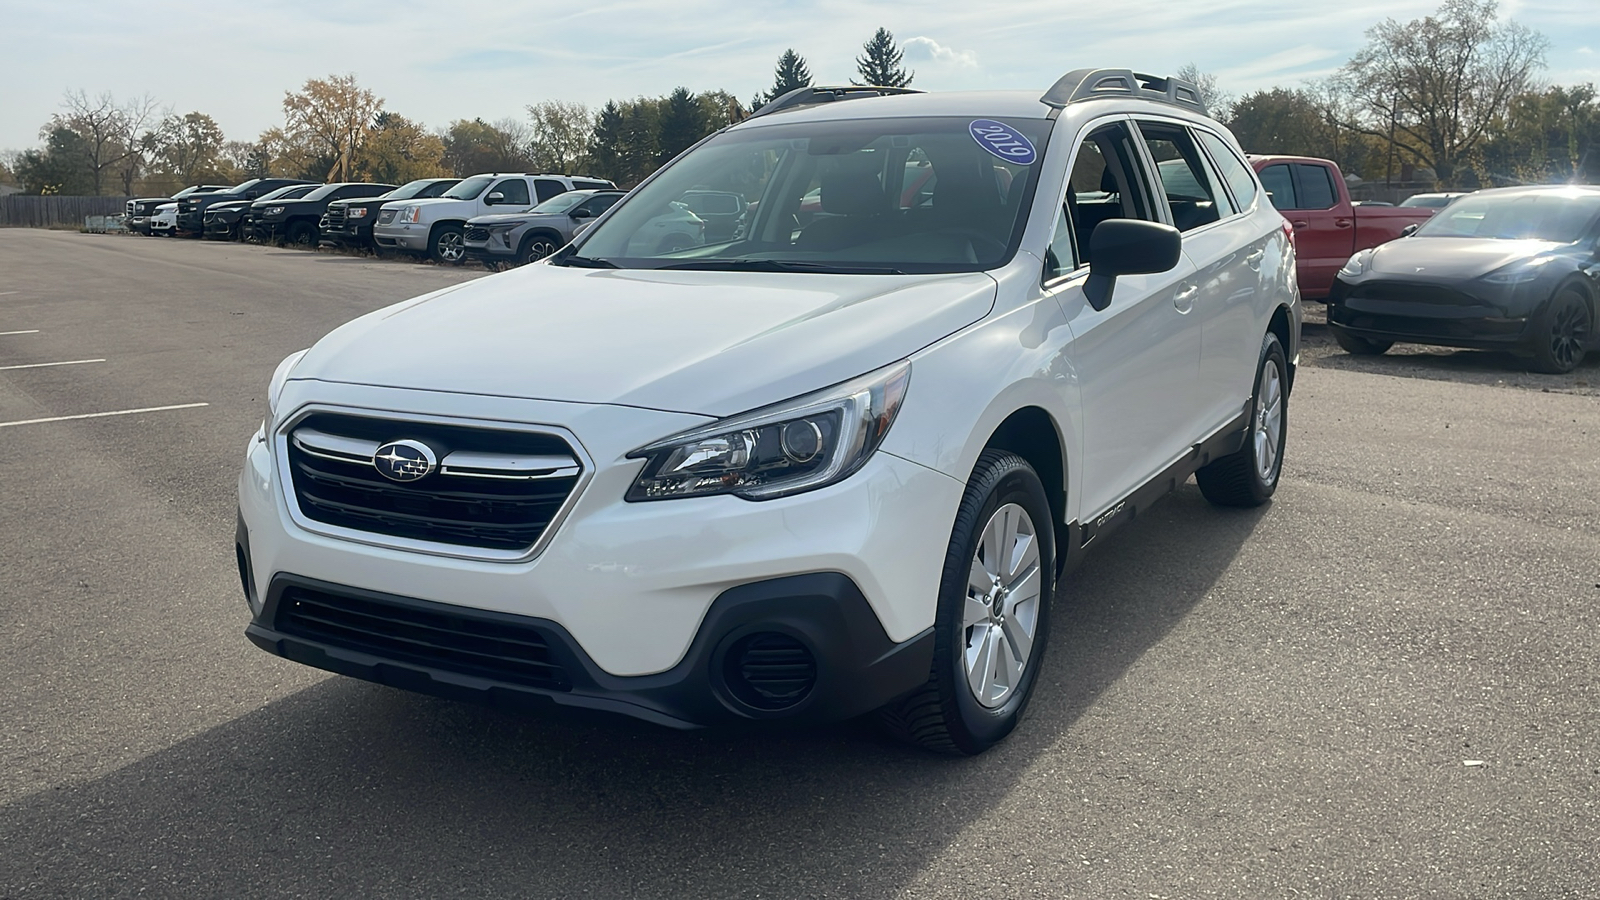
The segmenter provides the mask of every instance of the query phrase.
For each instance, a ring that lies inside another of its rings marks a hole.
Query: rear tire
[[[958,510],[943,569],[936,612],[934,658],[927,683],[879,710],[880,721],[892,735],[936,752],[958,755],[977,755],[1007,737],[1020,721],[1036,684],[1047,641],[1055,572],[1053,516],[1040,478],[1025,459],[1005,451],[987,450],[980,456]]]
[[[1556,294],[1537,319],[1535,333],[1539,336],[1530,366],[1534,371],[1550,374],[1566,374],[1581,364],[1585,356],[1585,348],[1593,332],[1594,325],[1588,303],[1577,288],[1567,287]]]
[[[1286,358],[1281,343],[1275,334],[1268,332],[1263,341],[1244,446],[1234,453],[1216,460],[1198,470],[1196,477],[1202,493],[1211,504],[1238,507],[1255,507],[1266,503],[1274,493],[1280,479],[1283,453],[1287,432],[1288,377]]]
[[[1394,342],[1374,340],[1349,334],[1337,328],[1332,328],[1332,333],[1338,345],[1349,354],[1356,355],[1382,355],[1392,347]]]

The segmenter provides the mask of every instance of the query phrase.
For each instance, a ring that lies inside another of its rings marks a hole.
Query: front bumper
[[[340,407],[451,417],[456,421],[558,423],[580,441],[595,470],[536,557],[510,561],[453,558],[311,532],[294,521],[294,494],[264,437],[251,440],[240,481],[241,567],[252,602],[251,638],[279,655],[331,670],[424,691],[519,702],[535,695],[560,704],[608,708],[656,721],[701,724],[763,716],[718,686],[716,667],[731,644],[751,629],[790,634],[808,645],[819,666],[813,700],[781,712],[784,717],[811,720],[853,715],[914,687],[928,673],[925,651],[912,649],[933,623],[940,570],[963,485],[951,477],[880,451],[854,476],[829,488],[760,503],[724,496],[637,504],[621,500],[642,463],[624,457],[633,448],[706,419],[630,408],[338,386]],[[506,679],[357,647],[337,646],[280,628],[277,597],[297,583],[333,593],[447,610],[458,617],[516,623],[545,633],[571,683],[566,690],[516,684]],[[292,380],[281,402],[292,410],[302,386]]]
[[[1381,341],[1402,341],[1472,349],[1511,350],[1530,345],[1536,337],[1532,323],[1542,293],[1537,283],[1487,291],[1476,285],[1366,279],[1352,283],[1337,277],[1326,303],[1329,326],[1356,336]]]
[[[673,669],[652,676],[616,677],[602,670],[558,622],[492,613],[372,592],[281,574],[273,579],[260,614],[247,628],[247,637],[261,649],[303,664],[407,690],[507,707],[572,707],[618,713],[672,727],[695,727],[754,720],[813,722],[843,719],[868,712],[917,687],[927,679],[933,652],[932,628],[900,644],[890,641],[858,588],[844,575],[819,572],[730,588],[713,601],[687,653]],[[761,646],[751,653],[754,641],[774,641],[790,671],[762,670]],[[427,643],[393,637],[395,630],[413,635],[426,627]],[[324,625],[330,612],[351,611],[349,622]]]
[[[424,252],[428,250],[428,238],[431,226],[425,224],[403,225],[392,224],[375,226],[373,230],[373,239],[378,246],[391,249],[401,249],[416,252]]]
[[[463,244],[465,256],[470,259],[493,262],[514,261],[516,257],[516,248],[504,246],[493,235],[489,241],[467,241]]]

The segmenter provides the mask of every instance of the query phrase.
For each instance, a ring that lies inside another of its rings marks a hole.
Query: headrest
[[[1120,190],[1111,167],[1108,164],[1103,170],[1100,182],[1100,191],[1107,193],[1116,193]]]
[[[820,199],[822,210],[827,213],[852,216],[873,215],[883,212],[887,208],[886,194],[875,173],[870,171],[839,171],[822,176]]]

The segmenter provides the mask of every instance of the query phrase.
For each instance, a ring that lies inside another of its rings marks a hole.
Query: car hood
[[[353,320],[322,339],[293,371],[293,378],[414,389],[585,403],[617,404],[723,417],[825,387],[896,361],[986,316],[993,305],[997,284],[985,273],[905,276],[576,269],[539,264],[426,295]]]
[[[409,206],[429,207],[447,204],[474,204],[475,200],[463,200],[440,197],[429,198],[385,201],[383,205],[385,208],[392,207],[396,209]]]
[[[252,201],[242,200],[235,200],[222,203],[213,203],[208,208],[215,211],[222,211],[232,209],[242,209],[251,205]]]
[[[1476,278],[1507,266],[1565,246],[1557,243],[1534,240],[1501,240],[1478,238],[1410,237],[1391,241],[1380,246],[1374,251],[1371,261],[1371,271],[1376,275],[1433,278],[1442,277]]]
[[[473,224],[484,226],[499,224],[521,224],[555,217],[549,214],[515,213],[502,213],[474,217],[468,221],[469,226]]]

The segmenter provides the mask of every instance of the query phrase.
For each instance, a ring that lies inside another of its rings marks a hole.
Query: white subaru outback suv
[[[1083,551],[1196,473],[1203,495],[1219,505],[1261,505],[1278,483],[1301,322],[1291,236],[1227,131],[1204,114],[1192,84],[1119,70],[1078,70],[1044,93],[925,94],[884,88],[802,89],[704,140],[637,188],[573,243],[539,264],[415,298],[357,319],[281,363],[270,382],[267,421],[250,442],[239,489],[238,561],[258,647],[298,662],[397,687],[506,705],[588,707],[681,727],[749,720],[819,721],[877,711],[893,731],[938,751],[976,754],[1011,732],[1037,683],[1057,581]],[[738,192],[750,206],[738,235],[674,250],[644,247],[634,235],[691,190]]]

